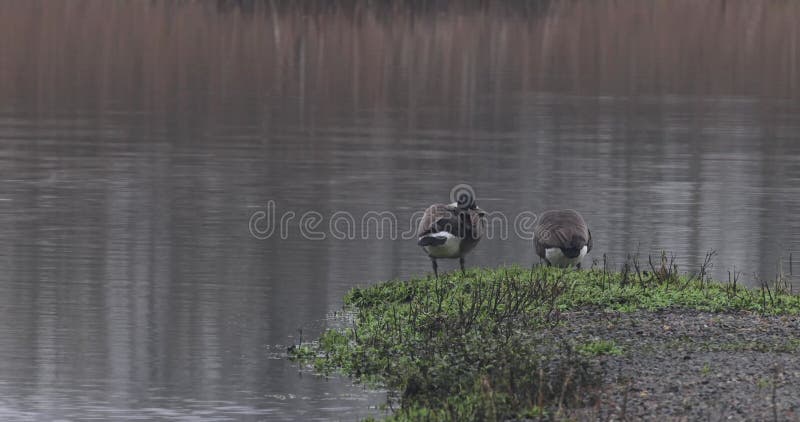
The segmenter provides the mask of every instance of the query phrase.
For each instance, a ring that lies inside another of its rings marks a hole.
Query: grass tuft
[[[577,346],[576,348],[579,353],[586,356],[604,356],[602,355],[618,356],[622,354],[623,352],[622,348],[617,345],[613,340],[596,340]]]

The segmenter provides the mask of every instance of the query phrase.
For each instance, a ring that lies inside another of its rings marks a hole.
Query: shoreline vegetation
[[[359,382],[389,389],[388,420],[623,420],[627,418],[719,418],[728,416],[773,420],[796,418],[800,404],[790,388],[780,387],[800,380],[800,366],[793,357],[800,349],[800,298],[782,276],[757,288],[744,288],[735,275],[727,282],[713,281],[705,274],[714,254],[710,252],[698,274],[682,274],[665,253],[644,263],[632,256],[619,272],[596,266],[586,270],[567,270],[549,267],[478,269],[404,281],[391,281],[352,290],[344,297],[345,311],[338,316],[339,327],[328,329],[318,340],[289,347],[288,357],[320,374],[344,374]]]
[[[779,112],[768,98],[797,99],[800,77],[800,3],[661,0],[648,2],[588,1],[485,2],[419,1],[325,2],[222,0],[216,2],[164,1],[118,2],[87,0],[56,2],[39,1],[0,1],[0,38],[4,60],[0,62],[0,97],[25,100],[45,111],[66,109],[86,111],[118,106],[122,98],[143,110],[174,119],[176,110],[188,109],[207,114],[208,124],[217,123],[226,107],[242,107],[240,114],[254,113],[249,104],[262,112],[272,111],[278,120],[301,112],[301,127],[324,127],[329,118],[341,118],[348,108],[359,116],[368,111],[380,115],[402,111],[408,116],[397,125],[427,130],[427,113],[432,106],[453,110],[450,119],[461,128],[483,129],[474,114],[492,113],[495,125],[519,124],[518,107],[507,109],[505,96],[519,97],[528,108],[539,101],[527,94],[597,96],[599,101],[614,101],[636,113],[639,107],[625,98],[655,95],[656,105],[688,100],[695,115],[716,114],[717,102],[728,103],[772,124]],[[603,119],[594,106],[579,110],[595,119]]]

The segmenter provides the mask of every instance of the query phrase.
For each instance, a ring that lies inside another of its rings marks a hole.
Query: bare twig
[[[627,406],[629,395],[631,385],[631,381],[629,380],[627,384],[626,382],[625,388],[625,392],[623,398],[623,402],[621,407],[620,420],[622,421],[626,421],[627,419]]]

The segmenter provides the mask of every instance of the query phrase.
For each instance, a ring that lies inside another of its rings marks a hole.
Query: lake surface
[[[98,419],[103,420],[349,420],[375,413],[385,397],[339,378],[324,379],[302,371],[283,358],[286,346],[319,334],[349,288],[383,280],[427,274],[431,264],[407,234],[414,213],[435,202],[448,202],[451,189],[462,182],[475,189],[480,207],[507,218],[507,237],[499,228],[466,259],[469,266],[537,263],[531,242],[515,231],[514,218],[553,208],[576,208],[586,216],[595,239],[591,259],[619,268],[629,253],[675,252],[681,270],[696,271],[708,251],[716,250],[712,275],[727,280],[728,271],[742,272],[739,282],[754,285],[781,272],[800,288],[800,42],[800,4],[793,2],[659,1],[546,2],[502,4],[427,2],[421,5],[231,1],[207,2],[8,1],[0,8],[0,420]],[[370,215],[393,214],[397,225],[379,230]],[[287,222],[269,235],[269,215]],[[444,270],[456,269],[457,262],[441,262]]]

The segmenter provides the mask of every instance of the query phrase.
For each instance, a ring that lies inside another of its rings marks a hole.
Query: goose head
[[[471,207],[464,207],[460,206],[456,201],[452,203],[448,204],[448,207],[455,212],[458,212],[467,214],[476,215],[480,218],[486,217],[487,212],[473,203]]]
[[[465,190],[457,193],[456,198],[456,202],[448,204],[448,207],[455,211],[466,214],[468,214],[482,218],[486,215],[485,211],[477,206],[474,194],[471,190]]]

